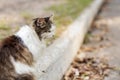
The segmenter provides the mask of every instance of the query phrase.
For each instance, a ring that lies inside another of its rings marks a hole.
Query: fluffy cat
[[[32,27],[28,26],[27,25],[22,27],[16,34],[11,36],[7,38],[2,41],[1,40],[0,47],[0,80],[38,80],[37,77],[37,72],[36,74],[34,67],[35,69],[35,64],[38,60],[42,54],[42,50],[44,49],[46,45],[43,42],[45,39],[50,38],[54,35],[55,27],[50,19],[50,17],[45,17],[43,18],[38,18],[34,19]]]

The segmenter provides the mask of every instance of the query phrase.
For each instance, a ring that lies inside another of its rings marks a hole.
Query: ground
[[[68,78],[64,80],[120,80],[120,41],[120,35],[119,37],[120,29],[120,4],[120,0],[107,0],[106,4],[104,5],[93,23],[93,24],[89,30],[87,35],[86,36],[85,41],[83,45],[78,53],[78,54],[75,59],[71,65],[71,66],[66,74],[64,78]],[[82,68],[84,71],[84,73],[79,69],[82,65],[83,66]],[[77,65],[76,63],[76,58],[77,60]],[[96,69],[97,67],[97,72],[95,71]],[[91,76],[94,74],[94,75],[92,78]],[[71,77],[71,79],[69,78],[67,77]],[[94,65],[95,65],[97,66],[93,66]],[[72,78],[71,76],[72,73]],[[77,78],[76,76],[77,73]],[[87,63],[86,61],[87,59]],[[97,62],[97,65],[96,64]],[[77,69],[76,67],[77,66]]]

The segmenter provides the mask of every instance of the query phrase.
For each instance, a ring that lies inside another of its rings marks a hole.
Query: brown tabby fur
[[[0,80],[34,80],[34,75],[30,74],[32,73],[26,74],[17,74],[15,71],[14,65],[13,65],[11,61],[11,57],[16,61],[18,61],[22,63],[26,64],[30,66],[32,66],[34,62],[33,57],[33,56],[28,49],[24,44],[24,43],[18,36],[12,35],[14,36],[11,36],[5,39],[1,42],[0,43]],[[47,17],[45,18],[38,18],[34,19],[33,26],[36,32],[40,39],[40,40],[42,39],[41,34],[46,32],[50,32],[51,24],[52,22],[48,19],[51,17]]]
[[[7,38],[0,43],[0,80],[33,80],[32,78],[30,79],[28,79],[30,78],[26,76],[26,77],[23,75],[27,75],[26,74],[18,76],[20,75],[18,74],[16,74],[15,71],[13,64],[11,62],[10,57],[12,57],[17,61],[19,61],[29,65],[32,66],[33,60],[32,55],[29,51],[23,44],[22,40],[20,38],[13,35],[14,36],[11,36]],[[24,77],[25,79],[20,78],[18,77],[23,76],[24,76]]]
[[[50,17],[45,17],[47,18],[38,18],[34,19],[33,26],[36,32],[39,36],[40,40],[42,39],[41,34],[46,32],[50,32],[50,30],[52,22],[50,19]]]

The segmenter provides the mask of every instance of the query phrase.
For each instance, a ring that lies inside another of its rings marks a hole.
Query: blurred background
[[[37,18],[35,17],[49,16],[50,14],[54,14],[54,22],[57,27],[56,36],[57,37],[59,37],[59,34],[66,29],[69,24],[75,19],[77,18],[77,17],[83,9],[89,5],[92,1],[93,0],[0,0],[0,40],[10,35],[15,33],[22,25],[26,25],[26,24],[30,25],[32,21],[32,19]]]

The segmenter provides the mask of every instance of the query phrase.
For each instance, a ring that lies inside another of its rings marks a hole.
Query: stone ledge
[[[39,77],[40,75],[39,80],[61,80],[62,77],[65,72],[70,65],[70,64],[74,58],[77,53],[77,52],[82,44],[83,41],[86,33],[88,30],[92,22],[100,8],[104,1],[105,0],[93,0],[93,3],[86,9],[81,14],[68,28],[58,39],[54,41],[54,43],[47,48],[43,53],[43,54],[39,60],[39,61],[38,65],[37,70],[39,74],[38,73]]]

